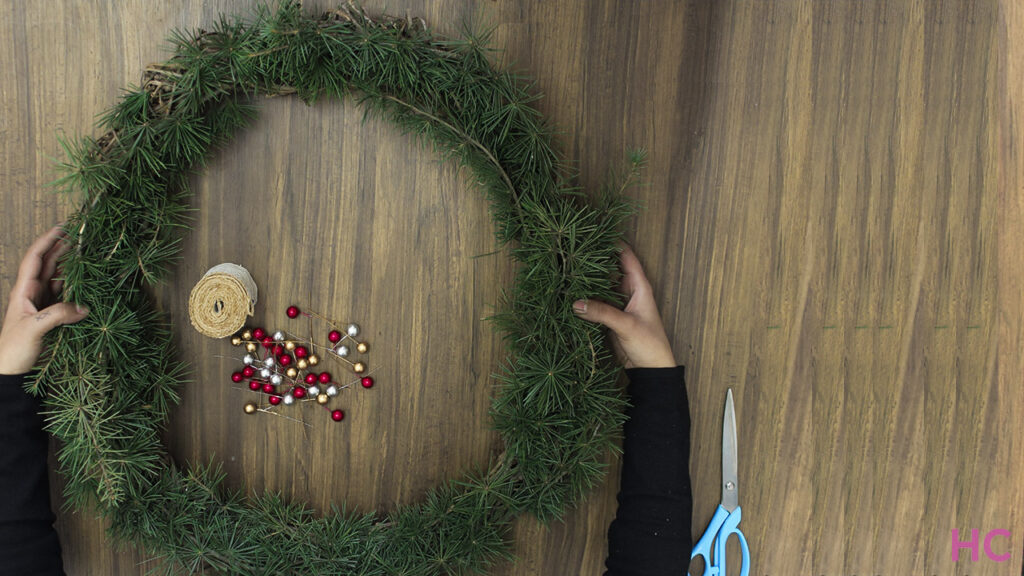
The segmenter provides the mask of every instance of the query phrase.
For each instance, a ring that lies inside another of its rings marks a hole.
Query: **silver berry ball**
[[[276,360],[272,357],[268,357],[264,359],[264,365],[269,368],[270,367],[274,366]]]
[[[286,405],[292,405],[294,402],[294,398],[292,394],[286,394],[283,398],[283,403]]]
[[[309,395],[314,396],[318,395],[320,391],[318,387],[319,386],[313,385],[308,387],[307,392]]]
[[[338,389],[336,386],[332,385],[326,389],[326,394],[329,396],[336,396],[338,393]]]
[[[339,345],[335,351],[338,356],[343,357],[347,357],[349,354],[349,348],[344,345]]]
[[[271,372],[268,368],[264,368],[260,370],[260,374],[262,378],[268,378],[271,376]]]
[[[358,336],[359,332],[359,326],[353,323],[348,325],[346,330],[349,337],[354,337]]]
[[[284,339],[284,334],[280,331],[276,331],[273,335],[273,339],[276,341],[283,341]]]
[[[253,364],[255,359],[252,355],[248,354],[244,356],[243,361],[245,365],[249,365]]]
[[[271,376],[270,380],[272,384],[276,386],[281,384],[282,382],[282,378],[279,374],[275,374]]]

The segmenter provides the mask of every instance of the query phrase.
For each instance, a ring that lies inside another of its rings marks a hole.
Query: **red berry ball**
[[[290,306],[286,309],[286,314],[289,318],[293,319],[297,317],[300,313],[300,309],[294,305]]]
[[[278,361],[279,365],[287,367],[292,363],[292,356],[286,354],[279,356]]]
[[[263,328],[257,327],[252,331],[252,335],[255,340],[262,340],[266,336],[266,332]]]
[[[344,412],[341,410],[336,410],[338,409],[331,411],[331,418],[335,421],[340,421],[344,419]]]
[[[276,406],[276,405],[280,404],[282,400],[280,396],[273,395],[268,398],[269,403]]]
[[[293,395],[296,399],[300,399],[305,397],[307,393],[306,388],[299,386],[295,386],[293,390]]]
[[[264,336],[261,340],[262,343],[265,348],[269,350],[273,348],[274,344],[272,337],[268,336]]]
[[[317,374],[312,372],[306,374],[304,379],[305,383],[310,384],[315,384],[317,381]]]
[[[361,385],[365,388],[370,388],[374,385],[374,381],[372,377],[363,377],[361,380]]]
[[[258,391],[261,389],[261,385],[259,381],[253,380],[249,382],[249,388],[254,391]]]
[[[297,346],[294,351],[295,357],[300,359],[303,358],[308,358],[309,352],[307,348],[303,346]]]
[[[242,381],[244,377],[242,373],[240,372],[236,372],[232,373],[231,378],[232,382],[238,383]]]
[[[319,382],[325,384],[331,382],[332,377],[330,373],[328,372],[321,372],[318,378]]]
[[[262,385],[262,389],[264,393],[271,394],[275,392],[275,388],[274,385],[268,382]]]
[[[331,330],[328,335],[329,342],[336,343],[341,340],[342,336],[340,332],[336,330]]]
[[[245,366],[242,371],[242,375],[247,378],[252,377],[255,373],[255,369],[251,366]]]
[[[272,349],[272,353],[276,356],[278,356],[282,355],[285,351],[285,349],[283,345],[279,344],[275,344]]]

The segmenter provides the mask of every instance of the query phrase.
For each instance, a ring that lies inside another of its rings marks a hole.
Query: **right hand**
[[[636,255],[628,245],[623,244],[621,263],[623,274],[620,290],[630,297],[623,311],[598,300],[577,300],[573,305],[576,315],[586,320],[599,323],[607,327],[613,332],[612,343],[617,355],[626,368],[676,367],[677,364],[655,303],[651,286]]]

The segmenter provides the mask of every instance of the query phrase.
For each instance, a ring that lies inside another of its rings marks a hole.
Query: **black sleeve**
[[[39,413],[40,401],[23,390],[24,376],[0,375],[0,500],[0,575],[37,576],[63,575],[61,550],[57,534],[53,526],[54,518],[50,505],[47,465],[47,436],[43,429],[43,420]]]
[[[672,368],[640,368],[627,370],[632,407],[628,412],[629,418],[624,427],[623,458],[617,514],[609,529],[608,540],[607,576],[645,576],[680,575],[686,573],[692,547],[691,525],[692,499],[688,466],[689,462],[690,420],[683,366]]]

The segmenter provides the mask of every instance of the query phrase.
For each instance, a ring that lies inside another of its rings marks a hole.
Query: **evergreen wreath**
[[[165,573],[209,571],[233,574],[460,574],[481,572],[509,555],[511,522],[526,511],[545,522],[558,518],[604,477],[606,452],[613,448],[624,418],[625,401],[616,383],[619,371],[597,325],[576,319],[570,303],[586,296],[622,303],[616,289],[619,227],[635,210],[622,194],[643,162],[642,152],[631,155],[629,172],[588,202],[552,145],[552,130],[531,103],[539,97],[519,75],[493,67],[488,58],[488,33],[465,32],[461,40],[431,35],[420,19],[372,17],[351,4],[316,17],[304,14],[297,2],[286,2],[272,9],[261,5],[250,20],[222,17],[211,30],[171,33],[174,55],[165,63],[146,67],[141,87],[133,87],[99,120],[103,136],[62,141],[68,158],[56,186],[82,205],[64,227],[74,248],[62,259],[65,300],[87,305],[92,313],[82,322],[54,330],[28,390],[43,397],[48,430],[61,441],[57,455],[68,504],[81,508],[90,503],[110,521],[110,535],[160,558]],[[295,93],[309,105],[323,97],[355,97],[361,105],[428,143],[442,156],[470,169],[474,182],[487,194],[499,244],[511,243],[517,271],[513,290],[503,293],[492,321],[503,333],[509,357],[500,367],[490,415],[503,440],[489,469],[430,491],[422,502],[383,513],[355,513],[336,508],[321,518],[301,502],[286,502],[278,492],[251,497],[226,487],[220,466],[178,466],[162,446],[160,433],[189,369],[173,350],[170,327],[147,291],[173,268],[188,223],[188,176],[255,115],[255,96]]]

